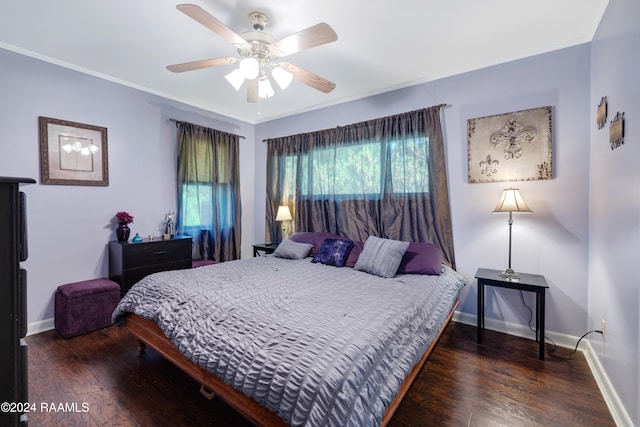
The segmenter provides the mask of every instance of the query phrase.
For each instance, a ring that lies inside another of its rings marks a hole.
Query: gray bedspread
[[[116,324],[127,311],[155,321],[182,353],[195,363],[214,373],[227,383],[276,413],[292,426],[378,426],[388,404],[392,401],[405,377],[438,334],[464,283],[461,275],[445,266],[441,276],[401,275],[386,279],[346,267],[338,268],[309,262],[310,258],[296,261],[267,256],[191,269],[158,273],[148,276],[132,287],[116,308],[112,318]]]

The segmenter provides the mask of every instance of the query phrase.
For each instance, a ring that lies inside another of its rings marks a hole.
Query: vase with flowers
[[[115,219],[118,224],[118,228],[116,230],[117,241],[126,241],[129,239],[130,231],[128,224],[133,223],[133,217],[128,213],[124,211],[116,213]]]

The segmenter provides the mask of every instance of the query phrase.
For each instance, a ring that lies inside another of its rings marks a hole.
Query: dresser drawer
[[[149,274],[169,270],[191,268],[192,248],[192,239],[187,236],[177,236],[167,240],[144,240],[139,243],[134,243],[113,241],[109,242],[109,278],[120,284],[122,296],[137,282]]]
[[[185,238],[181,240],[153,241],[144,243],[130,244],[123,247],[123,260],[124,268],[127,269],[159,264],[169,263],[190,258],[191,254],[191,242]]]

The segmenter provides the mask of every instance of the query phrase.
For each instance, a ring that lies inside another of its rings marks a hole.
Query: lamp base
[[[513,269],[509,268],[502,272],[499,276],[507,280],[514,281],[518,281],[520,278],[516,272]]]

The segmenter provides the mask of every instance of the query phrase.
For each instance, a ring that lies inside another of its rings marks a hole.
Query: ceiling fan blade
[[[332,42],[337,40],[337,35],[333,29],[326,23],[320,23],[299,32],[293,34],[277,41],[272,44],[272,48],[274,48],[277,55],[281,57],[289,55],[306,49]]]
[[[220,36],[234,46],[245,48],[250,45],[242,37],[229,28],[223,23],[200,7],[192,4],[181,4],[176,6],[176,8]]]
[[[237,58],[228,57],[224,58],[216,58],[196,61],[177,64],[167,66],[166,68],[170,71],[177,73],[196,70],[206,68],[227,65],[238,63],[239,61]]]
[[[280,62],[279,65],[292,74],[294,79],[324,93],[329,93],[337,86],[332,82],[292,64]]]
[[[247,80],[247,102],[253,103],[257,103],[258,101],[258,80],[257,78],[255,79]]]

